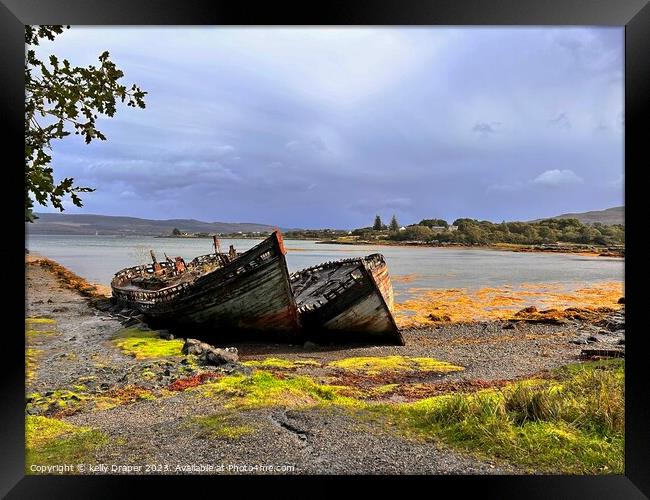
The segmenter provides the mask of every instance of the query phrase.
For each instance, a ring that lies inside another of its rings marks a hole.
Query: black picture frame
[[[59,498],[113,497],[139,483],[167,485],[169,478],[97,477],[24,476],[24,340],[22,336],[24,303],[15,290],[24,284],[24,253],[19,238],[24,236],[21,186],[25,182],[18,166],[23,160],[21,149],[24,139],[24,24],[114,25],[454,25],[596,25],[625,26],[625,213],[627,232],[625,277],[627,334],[626,393],[626,471],[624,476],[463,476],[422,478],[437,488],[443,484],[454,489],[454,496],[471,488],[479,488],[481,498],[647,498],[650,492],[650,393],[645,386],[644,335],[640,285],[641,273],[631,271],[641,264],[640,253],[643,249],[635,219],[642,210],[642,167],[650,164],[646,147],[648,108],[645,98],[650,95],[650,0],[373,0],[333,0],[316,4],[307,2],[292,4],[232,2],[217,0],[105,0],[0,0],[0,93],[2,118],[8,128],[4,135],[3,198],[12,224],[5,229],[17,243],[1,246],[3,271],[13,269],[14,276],[5,275],[4,287],[10,292],[4,302],[5,315],[13,320],[3,333],[2,424],[0,431],[0,495],[16,498]],[[375,477],[372,482],[381,488],[387,481],[403,483],[404,477]],[[235,478],[237,489],[250,488],[251,477]],[[322,485],[337,490],[336,481],[329,479]],[[274,478],[258,478],[269,486],[277,483]],[[198,482],[187,494],[199,493]],[[209,479],[191,476],[192,481]]]

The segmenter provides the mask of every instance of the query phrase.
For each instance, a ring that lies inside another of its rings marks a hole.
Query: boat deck
[[[295,274],[291,283],[297,306],[301,309],[319,307],[336,295],[356,282],[362,279],[363,275],[359,269],[361,262],[356,260],[338,262],[305,270]]]
[[[189,271],[179,275],[163,277],[149,277],[145,278],[147,283],[147,290],[161,291],[175,286],[182,283],[186,283],[194,281],[200,273],[193,272]],[[142,284],[138,283],[136,279],[132,279],[123,284],[120,288],[125,291],[142,291],[143,287]]]

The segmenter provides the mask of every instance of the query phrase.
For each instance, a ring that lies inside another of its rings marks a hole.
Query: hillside
[[[585,224],[592,224],[597,222],[608,225],[619,224],[624,224],[624,206],[614,207],[605,210],[591,211],[579,213],[568,213],[549,218],[558,219],[574,218]],[[537,222],[543,219],[539,219],[531,222]]]
[[[175,227],[184,232],[226,233],[239,232],[264,232],[273,230],[274,226],[264,224],[250,223],[205,222],[191,219],[152,220],[129,217],[80,214],[38,213],[38,218],[34,223],[26,224],[26,230],[32,234],[62,234],[93,235],[97,233],[101,235],[136,235],[140,236],[155,235],[168,235]]]

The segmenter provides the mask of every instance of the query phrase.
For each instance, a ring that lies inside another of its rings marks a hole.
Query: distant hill
[[[553,217],[548,218],[559,219],[573,218],[577,219],[584,224],[600,223],[608,225],[619,224],[624,224],[624,206],[620,206],[598,211],[591,211],[580,213],[571,213],[563,214]],[[539,219],[531,222],[536,222],[544,219]]]
[[[224,233],[243,232],[266,232],[274,230],[274,226],[264,224],[250,223],[205,222],[191,219],[152,220],[129,217],[80,214],[39,213],[35,223],[26,223],[26,230],[31,234],[60,234],[83,235],[127,235],[146,236],[169,235],[175,227],[184,232]]]

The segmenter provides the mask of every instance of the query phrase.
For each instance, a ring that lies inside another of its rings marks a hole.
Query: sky
[[[113,118],[99,116],[98,127],[109,139],[88,144],[75,134],[53,143],[53,166],[57,178],[74,177],[79,185],[95,187],[97,191],[83,194],[83,209],[66,202],[66,212],[130,216],[155,219],[190,218],[206,221],[265,223],[287,228],[353,228],[371,225],[377,213],[387,222],[394,213],[401,224],[413,224],[424,218],[507,220],[524,220],[623,205],[624,147],[624,32],[622,27],[464,28],[348,28],[72,27],[52,42],[44,41],[37,52],[44,57],[52,53],[79,66],[94,64],[105,49],[124,74],[123,84],[137,84],[147,92],[145,110],[122,105]]]

